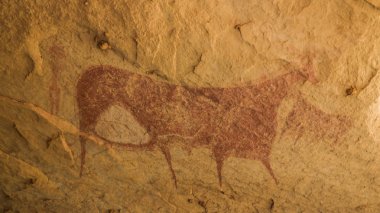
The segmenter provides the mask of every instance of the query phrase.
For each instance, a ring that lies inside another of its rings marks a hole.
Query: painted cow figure
[[[146,129],[150,136],[150,142],[141,145],[116,142],[103,138],[109,144],[131,148],[153,149],[157,148],[161,150],[167,160],[175,185],[176,177],[172,168],[168,137],[180,137],[185,141],[182,145],[190,149],[197,146],[207,147],[211,150],[216,161],[219,184],[222,184],[222,170],[223,162],[229,157],[235,157],[261,161],[276,182],[277,181],[271,167],[269,159],[271,148],[275,138],[277,125],[276,116],[278,108],[283,99],[288,95],[288,91],[296,84],[305,82],[308,76],[304,73],[296,71],[248,86],[224,88],[200,88],[177,85],[163,81],[156,80],[151,77],[108,66],[98,66],[87,69],[77,82],[77,99],[80,117],[80,129],[85,132],[95,134],[95,127],[99,116],[112,105],[119,105],[129,111],[140,125]],[[86,139],[81,137],[81,175],[85,161],[86,147]]]

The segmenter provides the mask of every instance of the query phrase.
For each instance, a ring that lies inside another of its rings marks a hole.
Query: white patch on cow
[[[105,112],[101,114],[95,129],[98,134],[103,137],[111,141],[116,142],[127,144],[145,144],[149,142],[150,138],[149,134],[146,130],[136,119],[131,113],[122,107],[114,105],[109,107]]]

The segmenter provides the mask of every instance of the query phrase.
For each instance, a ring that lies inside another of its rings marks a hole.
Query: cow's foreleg
[[[223,163],[224,159],[220,158],[216,156],[215,155],[216,160],[216,164],[218,179],[219,185],[221,189],[222,186],[222,171]]]
[[[278,183],[278,181],[275,176],[272,169],[270,164],[269,157],[265,157],[264,159],[261,159],[261,161],[271,176],[274,180],[277,185]]]

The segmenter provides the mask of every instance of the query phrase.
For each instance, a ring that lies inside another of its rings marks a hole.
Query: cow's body
[[[270,151],[275,138],[277,125],[276,116],[278,107],[294,83],[305,82],[306,78],[301,73],[293,72],[249,86],[226,88],[194,88],[171,84],[166,82],[155,80],[146,76],[107,66],[99,66],[88,69],[81,77],[77,85],[77,98],[80,116],[80,127],[82,131],[94,133],[96,122],[100,115],[112,105],[117,104],[129,111],[141,125],[149,132],[151,140],[147,143],[139,145],[120,143],[105,140],[112,144],[133,148],[145,148],[149,149],[157,147],[162,150],[167,160],[175,182],[176,180],[171,164],[171,158],[169,150],[168,137],[182,137],[184,142],[183,146],[190,148],[198,146],[203,146],[211,149],[216,161],[219,180],[221,184],[221,171],[224,160],[231,156],[261,161],[275,180],[269,161]],[[85,139],[81,137],[82,153],[81,173],[83,168],[85,157]]]

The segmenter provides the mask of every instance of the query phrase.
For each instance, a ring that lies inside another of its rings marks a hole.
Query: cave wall
[[[380,126],[380,2],[376,0],[263,0],[247,1],[213,0],[208,1],[160,0],[132,1],[128,0],[48,1],[44,0],[26,1],[2,0],[0,4],[0,36],[2,43],[0,56],[0,211],[10,212],[380,212],[379,194],[380,186],[379,130]]]

